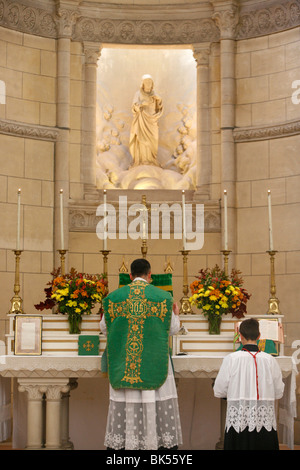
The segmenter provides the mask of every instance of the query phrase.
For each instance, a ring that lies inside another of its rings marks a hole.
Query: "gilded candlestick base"
[[[146,258],[148,249],[147,244],[147,240],[145,239],[142,240],[142,245],[141,250],[142,256],[145,260]]]
[[[226,276],[228,276],[228,262],[229,256],[231,252],[231,250],[221,250],[222,254],[223,252],[224,262],[224,271]]]
[[[8,313],[11,314],[24,314],[23,308],[22,307],[23,301],[19,294],[20,292],[20,279],[19,270],[20,258],[22,251],[23,250],[13,250],[15,254],[15,276],[14,291],[14,295],[11,299],[11,307]]]
[[[183,259],[183,296],[180,300],[180,314],[191,314],[195,313],[192,310],[188,295],[189,291],[188,280],[188,275],[187,264],[188,254],[191,252],[187,250],[181,250],[180,252],[182,253]]]
[[[268,314],[272,315],[276,315],[281,314],[279,307],[279,300],[276,296],[275,270],[275,254],[278,252],[274,250],[270,250],[266,252],[269,254],[270,258],[270,296],[268,302],[269,307],[267,313]]]
[[[103,256],[103,274],[107,276],[108,274],[108,256],[111,251],[112,250],[100,250]]]
[[[58,250],[58,251],[60,254],[61,270],[61,274],[63,277],[66,273],[65,272],[65,256],[68,250]]]

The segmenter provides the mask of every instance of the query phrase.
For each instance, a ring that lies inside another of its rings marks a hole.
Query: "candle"
[[[63,208],[63,189],[61,189],[60,192],[60,220],[61,238],[61,250],[64,250],[64,225]]]
[[[183,249],[185,252],[186,248],[186,223],[185,206],[185,192],[186,191],[182,190],[182,215],[183,233]]]
[[[21,189],[18,189],[17,196],[17,238],[16,249],[19,250],[20,250],[20,216],[21,212],[20,209],[21,193]]]
[[[104,227],[103,244],[103,250],[107,251],[107,229],[106,220],[107,204],[106,200],[107,196],[106,191],[105,189],[103,192],[104,195],[103,196],[104,214]]]
[[[272,191],[268,190],[268,205],[269,223],[269,251],[273,251],[273,235],[272,223],[272,219],[271,200],[271,192]]]
[[[224,190],[224,250],[228,250],[228,225],[227,204],[227,190]]]

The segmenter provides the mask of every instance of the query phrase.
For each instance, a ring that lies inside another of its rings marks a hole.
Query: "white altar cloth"
[[[25,380],[29,380],[35,383],[55,382],[60,379],[67,379],[101,377],[101,356],[36,356],[32,357],[24,356],[4,355],[0,357],[0,375],[3,377],[17,378],[19,383]],[[293,421],[296,416],[296,382],[297,368],[292,357],[286,356],[280,356],[276,358],[280,366],[285,384],[285,392],[283,397],[279,402],[279,441],[292,449],[294,445],[294,436]],[[223,356],[212,356],[181,355],[172,357],[175,374],[175,378],[206,378],[213,379],[216,377],[223,360]]]

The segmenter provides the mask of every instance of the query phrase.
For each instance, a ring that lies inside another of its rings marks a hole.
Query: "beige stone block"
[[[300,271],[300,251],[295,251],[293,252],[287,252],[286,255],[286,264],[287,266],[286,271],[288,274],[295,273],[299,273]]]
[[[39,311],[35,309],[34,305],[39,303],[45,300],[45,296],[44,289],[49,281],[49,275],[40,273],[36,274],[24,273],[24,294],[23,303],[25,312],[29,314],[37,314]]]
[[[267,311],[268,307],[269,291],[269,276],[244,276],[244,287],[251,295],[250,299],[247,304],[247,315],[264,315]]]
[[[0,176],[0,202],[6,202],[7,200],[7,177],[5,176]]]
[[[293,203],[300,202],[300,177],[298,174],[297,176],[293,176],[286,178],[286,202],[289,203]]]
[[[272,207],[273,231],[274,245],[274,249],[280,251],[298,251],[300,244],[299,218],[300,208],[300,203],[287,205],[275,206]]]
[[[21,98],[22,96],[22,73],[14,70],[8,69],[4,67],[0,67],[0,78],[5,82],[6,88],[6,96],[14,97],[17,98]]]
[[[41,181],[37,180],[28,179],[22,178],[16,178],[10,177],[8,180],[8,202],[12,203],[17,202],[17,194],[19,187],[21,190],[21,204],[37,205],[41,205]]]
[[[20,267],[21,272],[23,273],[27,272],[32,273],[40,272],[41,266],[41,257],[40,252],[30,251],[23,251],[21,256]],[[7,251],[7,259],[8,271],[15,271],[15,254],[11,251]]]
[[[269,47],[268,36],[264,36],[262,37],[249,39],[238,41],[237,40],[236,51],[238,53],[255,51],[263,49],[267,49]]]
[[[235,257],[235,268],[241,272],[243,277],[247,275],[251,275],[251,255],[248,254],[244,255],[237,254]]]
[[[22,46],[15,44],[7,43],[7,66],[12,69],[33,74],[40,74],[40,50],[29,47]]]
[[[78,130],[71,129],[70,134],[70,143],[75,144],[80,144],[81,140],[81,132],[82,131]]]
[[[53,209],[45,207],[41,207],[25,206],[24,211],[24,249],[29,250],[48,251],[52,251],[53,247]]]
[[[271,47],[275,47],[277,46],[286,44],[287,46],[289,43],[298,42],[300,39],[300,31],[299,27],[285,31],[279,32],[275,34],[272,34],[268,36],[269,40],[269,46]]]
[[[270,275],[270,258],[268,253],[262,253],[258,254],[252,254],[252,275]],[[276,253],[275,264],[275,270],[276,274],[284,274],[286,266],[285,259],[285,253]]]
[[[82,78],[83,61],[82,52],[81,50],[82,46],[80,43],[71,43],[72,45],[77,44],[79,45],[80,49],[79,53],[75,55],[72,52],[73,47],[71,47],[70,68],[70,75],[72,80],[81,80]]]
[[[276,178],[278,179],[273,179],[254,181],[251,184],[252,191],[251,192],[252,196],[251,200],[252,202],[252,206],[266,206],[268,203],[268,190],[271,190],[272,205],[280,204],[284,204],[286,201],[286,183],[285,178]]]
[[[270,140],[270,177],[273,178],[287,176],[292,176],[300,174],[300,163],[299,156],[300,140],[300,136],[292,136],[290,137]]]
[[[7,269],[7,250],[3,249],[0,249],[0,271],[6,271]]]
[[[8,43],[12,43],[22,45],[23,41],[23,33],[19,32],[18,31],[3,27],[0,27],[0,35],[2,40],[8,42]]]
[[[241,143],[236,145],[237,165],[237,181],[251,180],[255,180],[269,177],[268,141],[259,141],[257,142]]]
[[[268,125],[285,122],[286,120],[286,99],[282,99],[278,100],[270,101],[262,103],[252,103],[252,126]]]
[[[300,74],[300,66],[294,68],[294,69],[270,75],[269,80],[269,87],[270,92],[269,99],[274,100],[284,98],[289,98],[291,99],[293,91],[296,91],[292,88],[292,84],[295,80],[299,80]]]
[[[81,106],[82,104],[82,82],[80,81],[71,80],[70,85],[70,105],[73,106]]]
[[[41,272],[46,273],[51,273],[53,270],[53,253],[51,252],[42,252],[41,255]]]
[[[80,182],[81,178],[81,150],[79,145],[75,144],[70,144],[70,181],[75,182]]]
[[[24,99],[29,100],[51,103],[54,103],[56,100],[56,83],[54,78],[50,77],[35,75],[24,73],[23,76],[23,95]]]
[[[7,119],[25,123],[39,124],[40,118],[40,111],[38,102],[29,101],[21,99],[16,99],[8,97],[7,98],[6,111],[6,115]]]
[[[0,166],[2,175],[6,175],[23,176],[24,172],[24,140],[25,139],[2,134],[0,137]]]
[[[299,314],[300,292],[299,286],[300,280],[300,274],[291,274],[289,275],[280,275],[276,276],[276,293],[278,298],[280,302],[280,307],[281,311],[285,316],[288,321],[294,322],[299,322]]]
[[[27,46],[32,48],[55,52],[56,50],[56,40],[54,39],[38,36],[28,34],[24,34],[23,42],[24,46]]]
[[[56,125],[56,104],[44,103],[40,103],[40,124],[46,126],[55,127]]]
[[[78,272],[84,272],[84,267],[83,269],[84,264],[83,259],[84,261],[84,254],[76,253],[69,253],[68,263],[69,267],[69,271],[71,267],[75,268]],[[99,270],[99,265],[98,268]]]
[[[57,71],[57,63],[56,52],[45,51],[41,51],[41,75],[51,76],[52,77],[56,77]]]
[[[300,37],[299,40],[295,42],[286,45],[285,48],[285,66],[286,70],[293,69],[298,66],[298,59],[299,43]]]
[[[243,104],[261,102],[266,102],[269,98],[269,89],[268,76],[262,76],[258,77],[255,77],[239,79],[236,82],[236,88],[237,104]]]
[[[251,183],[249,182],[237,182],[236,185],[236,196],[237,206],[238,208],[245,207],[250,207],[251,205]]]
[[[42,181],[42,206],[48,206],[53,207],[54,205],[54,183],[49,181]]]
[[[298,120],[300,117],[300,104],[297,104],[293,103],[291,97],[290,98],[286,98],[286,117],[287,121],[289,121]],[[294,88],[293,91],[295,91]]]
[[[83,184],[81,183],[74,183],[70,182],[70,198],[73,199],[78,200],[83,198]]]
[[[16,249],[17,229],[17,204],[0,203],[0,215],[1,221],[0,242],[0,247],[10,249]],[[21,205],[21,228],[20,235],[22,240],[23,226],[23,208]],[[22,242],[21,244],[21,250],[22,248]],[[17,203],[17,197],[16,200]]]
[[[285,51],[284,46],[280,46],[258,51],[251,52],[251,75],[254,76],[263,75],[267,75],[283,71],[285,68]]]
[[[91,233],[69,232],[69,251],[75,253],[95,253],[102,249],[102,241],[97,238],[96,233]]]
[[[11,306],[11,302],[10,301],[14,293],[13,288],[14,290],[14,272],[0,272],[0,280],[1,286],[0,293],[1,315],[2,316],[6,315],[8,312]],[[23,289],[21,292],[21,297],[23,294]]]
[[[0,40],[0,67],[5,67],[6,65],[6,42]],[[1,36],[1,31],[0,34]]]
[[[236,128],[237,127],[250,127],[252,124],[252,106],[251,104],[247,104],[245,105],[237,105],[235,109]]]
[[[51,142],[29,139],[25,139],[25,177],[30,178],[35,178],[45,180],[53,180],[54,176],[54,144]]]
[[[73,129],[81,130],[81,108],[79,107],[70,106],[70,127]]]
[[[251,74],[251,54],[249,53],[245,53],[241,54],[236,54],[235,69],[235,74],[236,78],[240,78],[249,77]]]
[[[267,207],[260,207],[258,208],[243,208],[237,210],[237,252],[241,254],[261,252],[267,250],[269,245],[268,242],[268,212]]]

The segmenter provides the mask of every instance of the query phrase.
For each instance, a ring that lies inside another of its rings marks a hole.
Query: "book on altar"
[[[278,342],[283,343],[283,333],[282,324],[277,321],[279,320],[275,319],[270,320],[266,319],[261,319],[257,321],[259,322],[260,335],[260,340],[272,340]],[[237,322],[236,325],[236,333],[238,333],[241,322]]]

